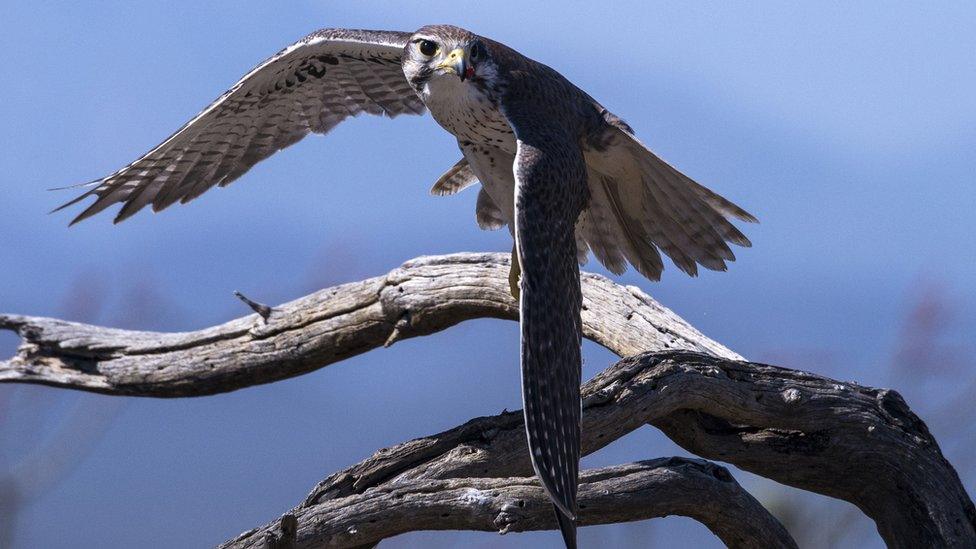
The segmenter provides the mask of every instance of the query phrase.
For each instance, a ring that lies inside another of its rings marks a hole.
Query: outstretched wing
[[[215,185],[226,186],[263,159],[298,141],[311,132],[325,133],[347,118],[364,112],[393,117],[404,113],[421,114],[426,110],[401,71],[401,56],[410,34],[401,32],[336,29],[324,29],[311,34],[260,64],[214,102],[165,141],[137,160],[111,175],[88,184],[92,189],[57,209],[62,209],[93,195],[98,199],[73,220],[72,224],[94,215],[115,203],[124,203],[114,222],[120,222],[151,203],[154,211],[159,211],[178,201],[186,203]]]
[[[586,168],[578,140],[552,120],[558,113],[539,113],[532,106],[512,101],[502,107],[517,136],[517,151],[514,166],[516,184],[515,209],[515,233],[518,258],[522,269],[520,291],[522,385],[525,423],[532,463],[542,485],[556,507],[556,515],[567,547],[575,547],[575,523],[580,450],[581,310],[582,303],[575,232],[577,220],[586,200]]]
[[[698,274],[698,264],[708,269],[724,271],[735,256],[729,244],[748,247],[752,243],[730,221],[734,218],[754,223],[757,219],[735,204],[692,180],[665,162],[646,147],[621,123],[614,123],[615,117],[604,111],[609,123],[597,141],[602,145],[585,151],[588,168],[591,199],[584,217],[583,235],[599,260],[613,272],[619,274],[624,271],[628,262],[647,278],[658,281],[664,266],[658,249],[669,256],[677,267],[692,276]]]
[[[437,180],[430,190],[431,194],[438,196],[443,196],[452,195],[478,182],[478,179],[472,170],[466,158],[463,157]]]

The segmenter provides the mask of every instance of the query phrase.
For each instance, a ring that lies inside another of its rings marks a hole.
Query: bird
[[[529,455],[534,471],[552,504],[566,547],[576,547],[577,498],[581,447],[581,384],[582,298],[579,269],[591,252],[612,274],[622,274],[629,264],[650,281],[658,281],[664,268],[662,252],[682,271],[696,277],[699,267],[722,271],[735,257],[729,244],[747,247],[752,243],[731,221],[757,222],[747,211],[678,171],[644,146],[629,125],[555,70],[496,41],[452,25],[427,25],[414,32],[337,29],[317,30],[265,60],[162,143],[113,174],[78,186],[87,190],[55,211],[95,196],[95,200],[71,221],[72,225],[118,203],[117,224],[149,205],[155,211],[190,201],[214,186],[224,187],[239,178],[255,164],[312,133],[325,134],[341,122],[362,113],[391,117],[429,112],[436,122],[456,138],[462,157],[430,188],[433,195],[451,195],[480,183],[475,210],[477,225],[490,231],[508,226],[513,242],[509,287],[519,306],[523,413]]]

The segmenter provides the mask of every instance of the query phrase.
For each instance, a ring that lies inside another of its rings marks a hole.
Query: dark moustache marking
[[[418,93],[422,91],[424,85],[431,77],[433,73],[433,69],[427,66],[422,66],[409,80],[411,85]]]

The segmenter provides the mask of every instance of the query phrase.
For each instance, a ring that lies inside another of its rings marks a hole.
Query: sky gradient
[[[410,30],[429,23],[450,22],[501,41],[556,69],[632,125],[644,142],[679,169],[745,207],[762,221],[742,228],[754,244],[725,272],[688,278],[668,263],[661,283],[650,283],[631,271],[617,280],[639,286],[707,334],[746,356],[872,385],[889,383],[880,367],[896,341],[901,321],[920,288],[940,287],[957,311],[946,337],[955,345],[972,345],[976,328],[976,165],[976,8],[973,4],[813,3],[807,5],[652,2],[619,2],[610,10],[589,2],[539,2],[514,12],[514,4],[434,1],[421,3],[353,2],[64,3],[43,1],[0,5],[0,147],[3,151],[0,190],[0,311],[59,316],[129,328],[189,331],[247,313],[231,294],[237,289],[262,302],[278,303],[331,284],[380,274],[417,255],[511,249],[507,231],[481,232],[474,222],[475,191],[441,199],[426,193],[432,182],[461,156],[453,139],[428,117],[358,118],[273,156],[229,187],[155,215],[145,212],[115,227],[108,212],[68,230],[71,213],[45,213],[74,195],[44,189],[91,180],[118,169],[166,137],[260,61],[314,29],[326,26]],[[320,478],[383,447],[450,427],[471,417],[520,407],[516,324],[477,320],[427,338],[403,342],[297,379],[214,397],[185,400],[112,399],[41,388],[0,387],[7,405],[0,417],[0,466],[22,462],[80,411],[91,414],[98,436],[56,483],[32,500],[18,518],[14,547],[209,546],[279,515],[300,500]],[[718,543],[692,521],[669,519],[630,526],[582,530],[581,539],[670,541],[689,547]],[[648,427],[583,462],[594,466],[684,452]],[[389,546],[471,541],[478,546],[558,545],[555,533],[499,537],[492,534],[418,534],[396,539]],[[604,368],[614,357],[594,344],[585,345],[585,378]],[[16,338],[0,333],[0,357],[12,353]],[[928,397],[917,387],[897,387],[909,401]],[[593,260],[585,268],[606,274]]]

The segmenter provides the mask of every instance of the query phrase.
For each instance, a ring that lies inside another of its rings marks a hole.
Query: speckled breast
[[[481,91],[477,85],[470,82],[461,82],[457,77],[445,77],[430,80],[423,98],[434,119],[461,142],[468,141],[497,147],[514,154],[515,150],[515,140],[513,130],[490,97]]]

